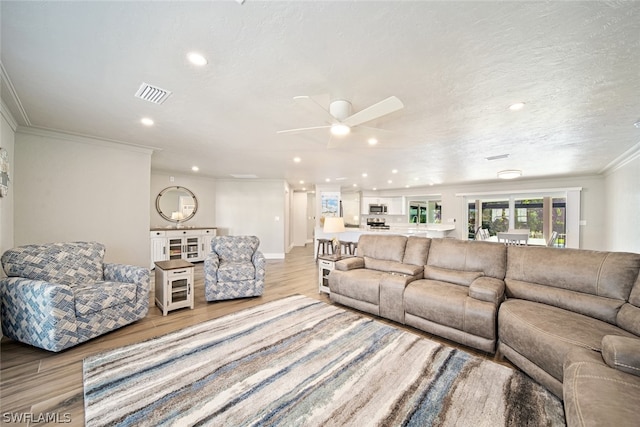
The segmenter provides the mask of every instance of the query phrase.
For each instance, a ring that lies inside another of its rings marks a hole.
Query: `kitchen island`
[[[418,226],[415,224],[401,224],[394,225],[389,229],[377,229],[373,227],[362,226],[358,228],[353,228],[347,227],[343,233],[324,233],[323,227],[316,227],[314,235],[314,257],[317,253],[318,243],[318,239],[331,239],[336,238],[341,241],[358,242],[360,236],[364,234],[377,234],[396,235],[413,236],[435,238],[441,238],[448,237],[451,231],[455,230],[455,224],[422,224]]]

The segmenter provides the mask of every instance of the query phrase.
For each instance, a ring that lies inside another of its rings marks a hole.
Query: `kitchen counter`
[[[323,238],[332,239],[336,237],[340,240],[345,241],[357,242],[360,236],[364,234],[381,234],[398,235],[413,236],[435,238],[441,238],[446,237],[453,230],[455,230],[455,224],[430,224],[417,226],[414,224],[401,224],[399,225],[390,225],[391,228],[386,230],[377,230],[373,227],[367,227],[353,228],[349,227],[345,228],[345,232],[339,233],[324,233],[322,227],[315,227],[314,248],[314,254],[317,254],[317,238]]]

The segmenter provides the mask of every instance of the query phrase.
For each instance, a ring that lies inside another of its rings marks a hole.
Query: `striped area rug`
[[[429,426],[433,425],[480,426],[564,425],[562,402],[530,379],[509,368],[328,304],[302,296],[292,296],[206,322],[157,338],[93,356],[83,361],[86,426],[124,425],[301,426]]]

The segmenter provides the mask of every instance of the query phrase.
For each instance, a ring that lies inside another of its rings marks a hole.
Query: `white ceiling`
[[[573,1],[569,2],[452,2],[280,1],[150,2],[30,2],[2,0],[0,8],[4,101],[20,125],[57,130],[157,148],[152,157],[152,169],[188,175],[196,164],[204,177],[229,178],[231,174],[253,174],[263,179],[285,179],[299,188],[330,179],[343,185],[382,189],[495,180],[498,170],[522,169],[523,179],[597,173],[640,141],[640,130],[632,125],[640,118],[640,2]],[[394,94],[406,108],[365,125],[386,129],[382,132],[359,128],[336,148],[327,149],[328,131],[324,129],[301,134],[276,134],[277,130],[325,124],[321,118],[292,100],[297,95],[318,96],[317,100],[348,99],[356,112]],[[162,106],[133,97],[142,81],[174,92]],[[201,52],[210,62],[200,69],[185,59],[189,51]],[[510,111],[507,106],[518,101],[527,103],[522,111]],[[156,125],[147,128],[139,123],[141,117],[151,117]],[[381,142],[370,148],[365,140],[374,133]],[[507,159],[488,161],[485,157],[509,154]]]

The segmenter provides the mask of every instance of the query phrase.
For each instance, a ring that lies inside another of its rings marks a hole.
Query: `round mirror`
[[[198,205],[196,197],[193,192],[183,187],[176,186],[166,188],[159,193],[156,199],[156,209],[160,216],[166,220],[178,223],[184,222],[192,218],[196,213]]]

